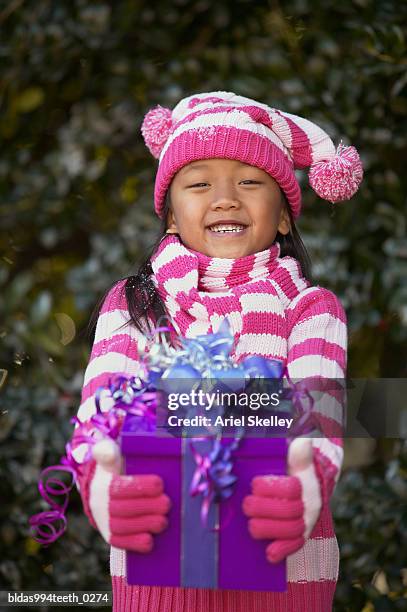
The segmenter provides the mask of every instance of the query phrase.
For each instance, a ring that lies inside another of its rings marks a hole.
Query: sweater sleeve
[[[80,404],[77,416],[82,423],[87,423],[96,410],[95,399],[95,393],[99,386],[107,386],[110,376],[120,374],[131,376],[137,374],[139,366],[139,339],[141,334],[134,326],[127,323],[129,317],[123,288],[126,281],[122,280],[115,284],[106,297],[100,310],[96,328],[94,341],[89,361],[85,371]],[[95,461],[92,459],[82,466],[81,473],[78,477],[78,488],[80,492],[85,513],[92,525],[96,527],[89,505],[89,496],[90,486],[95,470]],[[74,430],[72,440],[72,447],[78,449],[79,444],[76,440],[77,429]]]
[[[318,429],[324,434],[317,438],[312,438],[314,464],[320,484],[323,502],[328,503],[338,480],[343,460],[343,443],[342,432],[345,419],[346,401],[347,331],[345,312],[339,300],[334,293],[324,288],[318,286],[306,289],[293,301],[288,310],[289,329],[287,367],[290,378],[305,385],[314,399],[313,413],[318,423]]]

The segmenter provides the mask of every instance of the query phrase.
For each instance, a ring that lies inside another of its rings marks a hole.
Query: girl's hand
[[[153,547],[153,539],[152,534],[159,534],[169,525],[165,514],[169,511],[171,504],[169,497],[163,493],[163,481],[158,475],[132,475],[128,476],[120,475],[121,469],[121,460],[118,446],[111,440],[104,440],[94,445],[92,450],[96,465],[94,476],[90,485],[89,505],[96,524],[105,541],[118,548],[144,553],[150,552]]]
[[[272,543],[265,549],[268,561],[276,563],[300,549],[310,535],[319,516],[322,505],[320,487],[313,463],[312,446],[312,440],[308,438],[296,438],[290,445],[288,451],[288,476],[259,476],[252,479],[252,494],[244,498],[242,507],[243,511],[250,519],[248,523],[249,532],[254,539],[273,539]]]

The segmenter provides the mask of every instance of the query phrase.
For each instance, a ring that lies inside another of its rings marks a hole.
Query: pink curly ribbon
[[[53,542],[63,534],[67,526],[67,521],[65,516],[65,512],[69,502],[69,494],[76,480],[75,469],[68,465],[61,464],[45,468],[41,473],[40,480],[38,485],[41,496],[48,503],[50,510],[33,515],[29,520],[29,524],[35,531],[34,539],[38,542],[44,545],[48,545]],[[51,475],[44,483],[43,480],[48,473],[56,471],[64,471],[71,474],[72,480],[69,485],[65,485],[61,479]],[[62,502],[58,503],[50,496],[62,497]]]
[[[47,546],[56,541],[65,531],[67,527],[67,520],[65,515],[69,501],[70,492],[77,481],[77,477],[81,472],[82,466],[92,458],[92,446],[97,442],[106,437],[116,440],[120,433],[123,414],[127,412],[140,417],[139,427],[145,431],[154,431],[156,424],[156,410],[158,403],[157,392],[147,391],[146,383],[137,377],[127,378],[123,376],[115,376],[110,379],[107,387],[100,386],[95,393],[96,414],[91,417],[90,424],[81,422],[75,415],[70,421],[77,424],[79,431],[75,438],[76,448],[85,443],[87,447],[83,460],[79,462],[74,458],[71,442],[65,445],[66,455],[61,458],[60,463],[46,468],[41,472],[38,487],[41,496],[49,506],[49,510],[41,512],[30,517],[29,521],[33,538],[42,545]],[[110,391],[110,397],[114,399],[115,403],[108,411],[102,412],[100,404],[102,391]],[[71,474],[72,480],[67,486],[58,476],[47,476],[56,472],[66,472]],[[57,502],[54,497],[58,498]]]

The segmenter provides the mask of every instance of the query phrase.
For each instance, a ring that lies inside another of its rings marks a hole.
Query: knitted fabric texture
[[[350,199],[356,192],[363,177],[362,165],[356,148],[340,146],[336,149],[328,134],[314,123],[301,117],[275,109],[249,98],[231,92],[218,91],[191,95],[181,100],[172,111],[159,105],[147,112],[140,128],[146,144],[153,156],[160,160],[155,183],[155,209],[159,217],[163,216],[165,195],[173,177],[183,166],[195,160],[216,158],[233,159],[261,168],[275,179],[286,196],[295,219],[301,212],[301,194],[294,170],[310,167],[310,184],[319,196],[332,202],[337,202]]]
[[[281,257],[278,242],[260,253],[233,260],[207,257],[184,247],[177,236],[165,236],[152,259],[153,280],[164,301],[177,332],[189,337],[216,330],[224,316],[228,320],[235,338],[234,358],[238,361],[251,354],[284,360],[291,378],[345,378],[347,335],[345,313],[337,297],[330,290],[311,285],[302,275],[298,261],[291,257]],[[321,489],[322,511],[309,538],[301,549],[287,558],[288,589],[286,593],[264,593],[136,586],[126,584],[125,551],[111,547],[111,569],[115,611],[176,611],[213,612],[273,611],[296,612],[301,609],[311,612],[326,612],[331,609],[338,574],[339,552],[329,505],[330,497],[338,478],[343,457],[342,439],[333,437],[312,439],[313,460]],[[105,385],[112,374],[132,375],[138,373],[138,345],[145,340],[135,327],[129,324],[121,327],[129,319],[123,288],[125,281],[120,281],[109,293],[100,312],[90,360],[85,373],[81,405],[77,414],[81,420],[89,419],[95,410],[94,395],[99,385]],[[331,392],[332,410],[324,419],[336,424],[344,408],[344,393]],[[81,490],[90,490],[85,482],[80,482]]]

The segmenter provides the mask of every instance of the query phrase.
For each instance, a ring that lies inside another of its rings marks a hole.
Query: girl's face
[[[289,217],[284,205],[283,195],[276,181],[264,171],[256,167],[234,160],[216,158],[191,162],[180,170],[173,179],[170,188],[170,197],[171,205],[167,218],[167,228],[178,233],[183,244],[191,249],[212,257],[229,258],[238,258],[264,250],[272,245],[278,231],[283,234],[288,234],[290,227]]]

